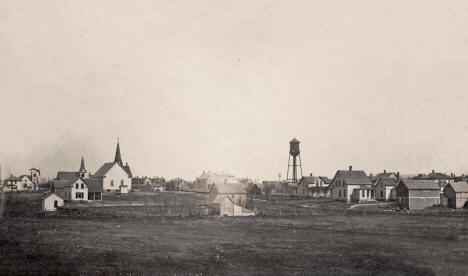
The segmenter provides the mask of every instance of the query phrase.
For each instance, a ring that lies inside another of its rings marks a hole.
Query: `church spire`
[[[117,145],[115,157],[114,162],[116,163],[120,163],[118,164],[123,165],[121,157],[119,142],[118,141]]]
[[[81,163],[80,167],[79,172],[86,172],[84,161],[83,155],[81,159]]]

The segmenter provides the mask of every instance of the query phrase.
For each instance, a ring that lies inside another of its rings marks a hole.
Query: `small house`
[[[381,177],[376,180],[376,181],[373,186],[374,186],[375,195],[375,199],[381,201],[386,201],[395,200],[396,196],[395,187],[398,183],[399,177],[398,178],[388,177]]]
[[[52,191],[61,197],[66,201],[73,201],[88,200],[88,186],[83,180],[79,178],[64,180],[54,180],[51,185],[53,186]]]
[[[45,211],[54,211],[58,208],[56,207],[64,206],[64,200],[60,197],[58,196],[54,193],[47,193],[42,199],[42,210]]]
[[[445,198],[447,207],[452,208],[463,208],[468,200],[468,183],[463,181],[464,182],[460,182],[450,183],[446,185],[443,191],[443,198]]]
[[[209,198],[216,209],[219,210],[219,216],[250,216],[255,215],[253,211],[245,208],[246,202],[246,198],[247,192],[241,183],[217,183],[212,185]]]
[[[360,203],[374,200],[374,191],[371,185],[360,185],[359,187],[352,190],[351,199],[352,202],[356,202]]]
[[[438,183],[431,180],[414,180],[401,179],[398,183],[395,188],[396,194],[396,200],[400,207],[406,208],[412,210],[419,210],[436,205],[440,205],[440,187]]]
[[[329,196],[329,187],[330,181],[327,177],[321,176],[313,176],[311,173],[310,176],[303,176],[300,180],[297,186],[297,195],[304,195],[320,197],[324,197]]]

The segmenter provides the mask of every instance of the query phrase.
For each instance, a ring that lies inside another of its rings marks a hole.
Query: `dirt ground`
[[[157,217],[53,217],[27,216],[22,213],[5,213],[0,221],[0,274],[37,274],[62,275],[66,274],[137,275],[143,274],[160,275],[465,275],[468,270],[468,218],[462,216],[389,214],[383,213],[360,214],[344,212],[341,203],[316,201],[309,204],[316,207],[294,207],[308,210],[318,208],[328,211],[299,215],[267,216],[238,218],[161,216]],[[303,201],[289,200],[272,204],[271,208],[278,208],[304,205]],[[32,197],[30,202],[24,203],[24,198],[17,198],[15,208],[34,206]],[[6,210],[13,207],[11,198],[2,198]]]

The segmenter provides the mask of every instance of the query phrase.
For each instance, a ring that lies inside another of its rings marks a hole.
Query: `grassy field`
[[[31,194],[25,196],[2,196],[3,217],[0,221],[1,274],[78,274],[125,275],[153,274],[158,275],[466,275],[468,271],[468,218],[464,216],[448,216],[437,214],[416,215],[369,212],[365,214],[350,212],[345,204],[320,200],[300,200],[292,199],[269,202],[256,202],[257,207],[269,210],[283,210],[282,215],[236,218],[185,216],[145,216],[57,217],[51,216],[43,217],[25,212],[11,212],[11,208],[30,208],[36,204],[37,195]],[[113,198],[103,202],[126,202],[126,198]],[[151,202],[154,195],[147,195],[144,201]],[[166,195],[156,195],[164,202]]]

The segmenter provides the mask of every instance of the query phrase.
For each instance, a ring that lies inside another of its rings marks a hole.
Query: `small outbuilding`
[[[468,200],[468,183],[464,181],[460,182],[450,183],[445,186],[443,190],[443,194],[442,198],[446,198],[445,204],[446,202],[447,207],[452,208],[463,208]]]
[[[440,204],[440,188],[439,184],[433,180],[413,180],[401,179],[398,183],[395,188],[396,194],[396,200],[400,207],[409,209],[410,210],[421,210],[431,206]]]
[[[210,199],[215,209],[219,210],[219,216],[252,216],[256,214],[253,211],[245,208],[247,191],[242,185],[241,183],[216,183],[211,186],[210,192]]]
[[[49,193],[45,195],[42,200],[42,210],[45,211],[55,211],[57,208],[58,207],[64,206],[64,200],[60,197],[58,196],[54,193]]]

